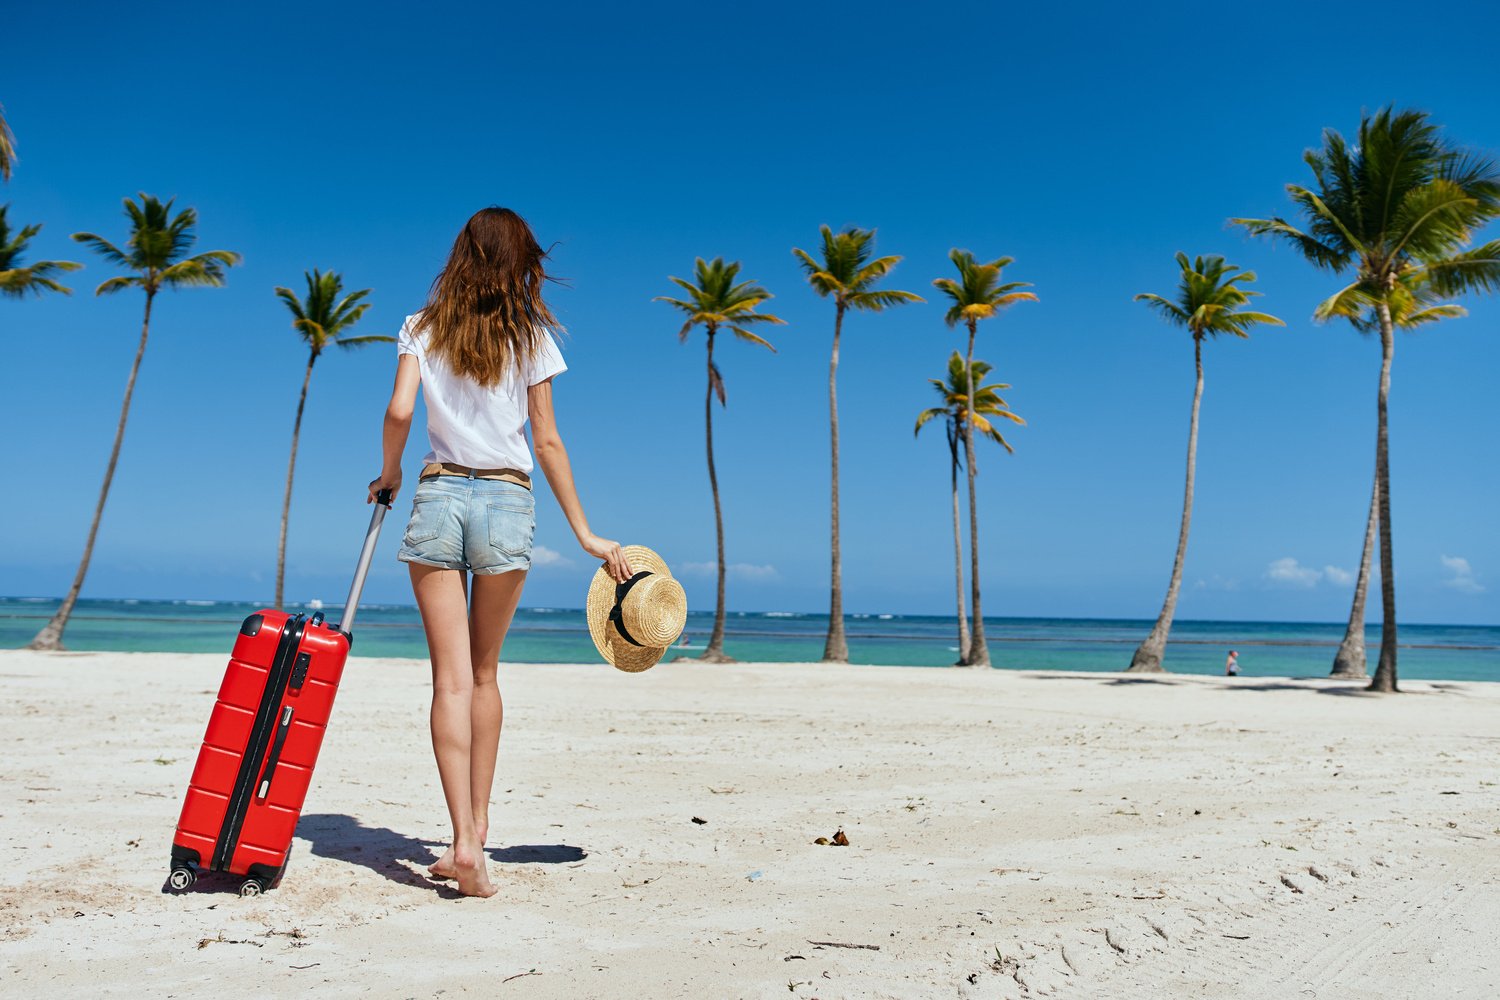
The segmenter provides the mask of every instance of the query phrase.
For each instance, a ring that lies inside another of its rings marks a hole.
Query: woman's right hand
[[[399,470],[392,475],[383,474],[371,481],[368,488],[367,504],[377,502],[377,493],[382,490],[389,490],[392,501],[400,489],[402,478]]]
[[[617,583],[622,583],[634,573],[618,542],[590,534],[579,538],[582,548],[592,556],[604,560],[604,567]]]

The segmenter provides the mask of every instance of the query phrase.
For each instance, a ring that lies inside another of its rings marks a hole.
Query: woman
[[[601,559],[617,582],[632,574],[618,543],[592,534],[575,490],[569,460],[555,422],[551,382],[566,367],[547,328],[557,324],[541,296],[546,256],[525,221],[511,210],[493,207],[478,211],[463,227],[422,311],[407,319],[398,338],[398,366],[393,393],[384,420],[382,473],[369,486],[371,501],[381,488],[396,493],[402,484],[401,461],[420,384],[426,401],[431,449],[414,496],[413,511],[397,558],[407,563],[430,650],[434,687],[431,711],[432,743],[453,828],[452,847],[429,869],[435,877],[455,879],[466,896],[494,895],[483,854],[502,717],[502,703],[496,680],[498,657],[529,569],[535,513],[529,474],[534,465],[522,431],[529,418],[537,460],[584,552]]]

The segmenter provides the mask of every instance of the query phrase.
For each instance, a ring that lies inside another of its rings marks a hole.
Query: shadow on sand
[[[577,846],[563,845],[515,845],[506,847],[488,848],[489,858],[498,863],[509,864],[551,864],[574,863],[584,860],[588,856],[587,852]]]
[[[413,871],[408,864],[422,870],[438,858],[447,845],[412,837],[384,827],[370,827],[345,814],[304,814],[298,824],[297,835],[308,842],[313,855],[364,867],[392,881],[409,886],[433,889],[446,898],[462,898],[462,894],[443,881],[430,878],[422,871]]]
[[[1226,692],[1294,690],[1326,695],[1369,697],[1380,697],[1379,693],[1366,690],[1367,679],[1342,680],[1321,676],[1292,677],[1251,680],[1242,676],[1234,679],[1222,678],[1225,682],[1219,689]],[[1128,686],[1151,685],[1173,686],[1182,684],[1183,680],[1174,677],[1170,674],[1158,674],[1135,676],[1100,676],[1079,672],[1075,673],[1035,673],[1027,675],[1040,680],[1062,680],[1085,681],[1107,686]],[[1309,682],[1326,682],[1333,681],[1333,685],[1309,686]]]
[[[311,854],[365,867],[399,884],[436,889],[441,895],[459,898],[460,894],[444,881],[428,877],[424,871],[448,846],[446,842],[427,841],[383,827],[365,826],[353,817],[343,814],[309,814],[302,817],[297,830],[298,836],[309,841]],[[580,862],[588,856],[584,849],[569,845],[512,845],[488,848],[487,853],[492,861],[502,864],[555,864]]]
[[[1057,681],[1084,681],[1111,686],[1161,685],[1168,686],[1183,683],[1169,674],[1159,674],[1131,676],[1102,675],[1080,671],[1076,672],[1038,673],[1025,672],[1025,676],[1038,680]]]
[[[1224,686],[1223,691],[1268,691],[1287,690],[1310,691],[1317,694],[1341,696],[1378,698],[1383,696],[1378,692],[1367,691],[1367,680],[1340,681],[1337,686],[1310,687],[1304,682],[1313,680],[1326,681],[1330,678],[1288,678],[1284,679],[1248,682],[1243,679]]]

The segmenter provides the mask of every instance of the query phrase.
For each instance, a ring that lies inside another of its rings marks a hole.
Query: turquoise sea
[[[228,653],[237,624],[259,606],[245,602],[97,600],[79,601],[64,639],[73,650],[165,651]],[[1175,622],[1167,654],[1169,669],[1177,672],[1219,674],[1229,648],[1239,649],[1242,676],[1324,676],[1345,628],[1342,624],[1190,621]],[[993,662],[1000,668],[1094,671],[1123,670],[1151,621],[1077,619],[985,618]],[[1404,625],[1401,629],[1400,675],[1405,678],[1500,681],[1500,626]],[[846,627],[852,661],[875,665],[948,666],[956,657],[954,620],[941,616],[883,614],[848,616]],[[821,655],[827,615],[774,612],[731,612],[727,619],[726,651],[739,660],[779,662],[816,661]],[[591,662],[597,658],[579,609],[530,608],[519,611],[504,648],[503,659],[515,662]],[[368,605],[360,610],[353,653],[365,656],[426,657],[426,646],[415,606]],[[59,605],[56,598],[0,598],[0,648],[23,647]],[[712,624],[711,612],[689,615],[687,656],[701,650]],[[1367,641],[1372,669],[1379,642],[1379,625],[1368,628]],[[338,605],[321,608],[335,622]]]

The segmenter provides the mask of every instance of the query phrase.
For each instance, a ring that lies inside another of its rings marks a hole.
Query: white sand
[[[501,890],[492,900],[461,899],[423,874],[447,831],[428,740],[425,662],[352,660],[283,884],[260,899],[238,899],[226,877],[206,877],[182,896],[162,893],[172,829],[223,664],[217,655],[2,653],[0,798],[0,994],[19,997],[241,995],[587,997],[1494,997],[1500,993],[1499,685],[1408,682],[1406,695],[1380,698],[1334,682],[1005,672],[803,665],[666,665],[633,677],[601,665],[502,667],[508,714],[496,790],[491,871]],[[813,845],[842,826],[850,847]]]

